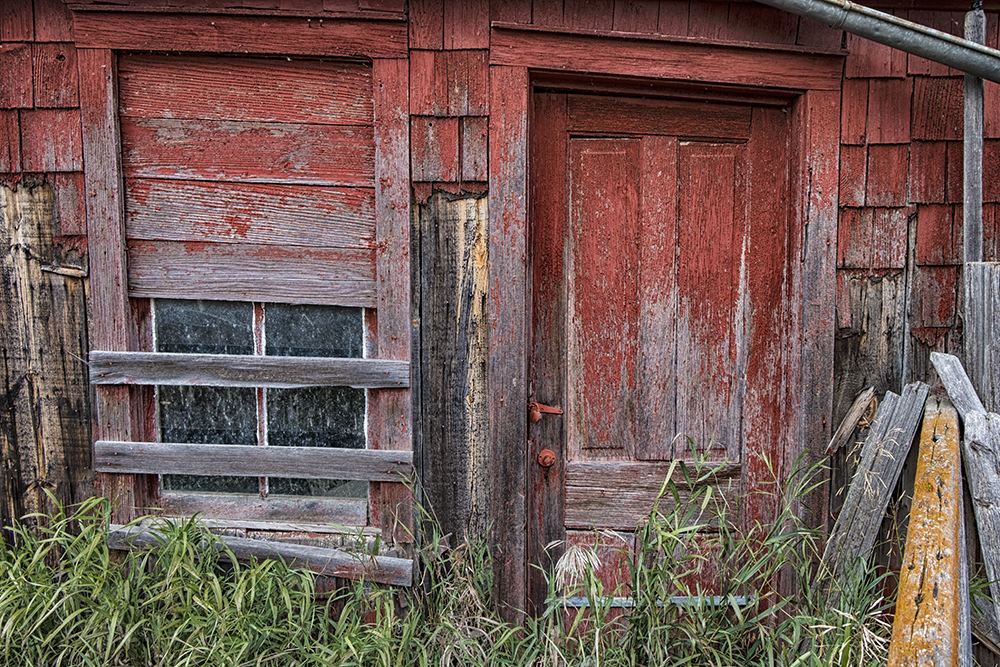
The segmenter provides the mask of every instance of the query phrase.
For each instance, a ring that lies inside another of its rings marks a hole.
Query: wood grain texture
[[[122,352],[90,351],[90,379],[93,384],[186,385],[284,388],[322,386],[346,386],[360,388],[404,388],[409,386],[409,362],[375,359],[312,357],[271,357],[252,355],[190,354],[152,352]]]
[[[365,580],[377,583],[401,586],[412,585],[413,565],[412,560],[385,556],[372,556],[353,554],[341,550],[267,540],[261,540],[219,535],[216,547],[230,552],[240,560],[281,559],[291,566],[308,569],[323,575],[341,578]],[[122,550],[153,547],[163,542],[164,536],[152,526],[124,526],[112,524],[108,539],[110,548]]]
[[[120,141],[118,129],[115,61],[111,50],[79,49],[78,54],[82,135],[90,276],[90,296],[87,315],[89,344],[94,348],[115,351],[135,349],[135,334],[131,327],[131,310],[128,303]],[[132,432],[132,406],[128,387],[102,387],[95,390],[94,438],[98,439],[130,440]],[[136,507],[144,503],[150,481],[124,476],[98,476],[98,490],[112,500],[114,520],[129,520],[134,516]]]
[[[944,399],[930,398],[926,406],[919,441],[919,452],[904,553],[904,561],[900,576],[888,660],[889,667],[907,667],[912,665],[943,666],[958,665],[962,639],[959,629],[962,615],[968,618],[968,596],[961,596],[961,554],[964,550],[962,535],[962,484],[959,445],[959,427],[957,411]]]
[[[775,50],[720,42],[716,44],[700,39],[627,39],[600,33],[562,33],[557,41],[549,31],[533,30],[514,25],[494,25],[491,42],[491,63],[496,65],[537,66],[560,70],[658,78],[692,79],[692,72],[698,72],[697,78],[704,81],[823,90],[839,90],[841,66],[840,58],[796,51],[793,46]]]
[[[992,412],[1000,412],[1000,262],[968,262],[964,267],[965,294],[963,319],[964,323],[965,359],[972,382],[987,409]]]
[[[70,108],[77,107],[79,102],[78,93],[79,82],[75,48],[71,44],[59,43],[34,43],[32,47],[32,53],[34,84],[34,106],[42,108]]]
[[[181,517],[197,515],[203,520],[223,522],[227,520],[261,523],[286,523],[291,522],[330,525],[351,526],[356,530],[367,523],[367,501],[362,498],[329,498],[307,497],[284,498],[275,496],[264,498],[220,494],[176,493],[166,492],[161,494],[155,506],[143,508],[143,512],[161,512],[166,516],[176,516]]]
[[[175,474],[210,476],[223,475],[256,477],[261,476],[339,480],[402,481],[412,474],[412,453],[324,447],[301,447],[211,444],[195,444],[152,442],[121,442],[98,440],[94,448],[94,469],[100,472],[120,473]]]
[[[375,269],[371,249],[341,249],[289,247],[266,245],[135,240],[128,243],[128,290],[131,297],[208,299],[358,306],[370,307],[376,304]]]
[[[932,351],[930,358],[935,370],[951,401],[965,420],[973,414],[985,414],[987,410],[980,398],[960,360],[954,355]]]
[[[244,182],[296,183],[320,185],[372,186],[374,178],[374,149],[371,125],[319,125],[315,124],[173,119],[167,118],[139,119],[124,117],[121,126],[126,175],[191,180],[218,180]]]
[[[346,125],[363,125],[372,123],[372,93],[371,68],[363,63],[221,57],[129,55],[119,62],[120,114],[126,118],[150,118]]]
[[[869,387],[859,393],[850,407],[831,438],[826,451],[828,455],[833,455],[851,439],[858,427],[862,419],[869,411],[875,398],[874,387]]]
[[[614,133],[692,137],[710,137],[714,139],[747,139],[750,135],[750,107],[745,105],[709,104],[680,100],[646,100],[638,98],[608,97],[589,95],[569,95],[568,101],[569,129],[597,134]]]
[[[1000,415],[995,413],[973,412],[963,417],[964,435],[962,442],[963,462],[972,497],[973,508],[975,512],[977,530],[982,551],[982,560],[990,582],[991,594],[994,601],[988,618],[993,617],[992,625],[995,629],[1000,618],[1000,604],[997,600],[1000,593],[1000,537],[1000,467],[997,454],[1000,449]]]
[[[832,594],[835,599],[839,596],[838,582],[849,580],[854,569],[869,559],[877,537],[878,529],[885,515],[889,500],[919,427],[929,389],[924,383],[907,384],[900,396],[889,391],[880,405],[862,449],[860,462],[847,491],[843,506],[831,533],[823,557],[823,563],[828,569],[834,582]]]
[[[21,162],[24,171],[40,173],[49,172],[69,172],[80,171],[83,167],[83,155],[80,112],[75,109],[36,109],[20,111],[21,129]]]
[[[405,23],[394,21],[333,19],[320,21],[298,18],[222,15],[216,14],[196,15],[149,13],[86,11],[74,16],[74,37],[78,47],[144,51],[181,51],[211,53],[235,53],[319,56],[405,57],[407,46],[407,29]]]
[[[373,248],[375,234],[374,187],[357,188],[164,180],[144,178],[126,179],[126,234],[130,240],[189,241],[311,247],[316,248]]]

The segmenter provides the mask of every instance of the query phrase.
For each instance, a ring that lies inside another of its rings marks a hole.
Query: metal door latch
[[[536,423],[542,419],[543,415],[547,414],[556,415],[562,415],[563,411],[562,407],[547,405],[533,400],[528,402],[529,418],[532,423]]]

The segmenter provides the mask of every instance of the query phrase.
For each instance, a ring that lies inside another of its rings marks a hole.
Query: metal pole
[[[982,78],[967,72],[964,81],[963,208],[964,259],[966,263],[983,261],[983,227],[982,216],[983,196],[982,189],[983,131],[983,112],[984,98]],[[985,42],[985,14],[980,0],[976,0],[972,10],[965,15],[965,38],[972,42],[981,43]]]
[[[1000,83],[1000,52],[977,43],[845,0],[757,0],[764,4],[814,19],[838,29],[842,29],[886,45],[942,63],[982,78]]]

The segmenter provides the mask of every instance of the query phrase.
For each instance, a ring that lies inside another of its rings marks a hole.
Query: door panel
[[[787,114],[782,108],[539,92],[534,98],[531,145],[532,323],[529,357],[530,395],[534,400],[566,408],[563,416],[547,416],[529,426],[529,574],[533,599],[540,600],[545,580],[533,565],[550,566],[548,544],[595,529],[634,530],[652,507],[673,459],[708,458],[716,468],[718,489],[730,506],[730,521],[766,520],[777,501],[759,491],[772,491],[780,474],[786,437],[782,424],[782,398],[792,379],[780,353],[788,323],[787,290],[789,195]]]

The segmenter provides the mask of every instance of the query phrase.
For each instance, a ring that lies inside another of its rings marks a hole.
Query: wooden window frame
[[[554,30],[495,22],[491,25],[489,193],[489,305],[488,400],[491,477],[494,481],[489,512],[499,597],[513,610],[526,609],[532,511],[527,502],[528,467],[526,410],[530,330],[529,155],[530,108],[533,86],[563,77],[578,77],[587,89],[614,92],[630,84],[696,84],[740,91],[747,99],[757,92],[786,94],[790,102],[793,166],[791,222],[799,232],[790,239],[790,278],[787,299],[798,306],[790,309],[788,339],[802,342],[788,357],[789,377],[799,377],[798,385],[786,388],[789,424],[781,467],[787,471],[801,454],[808,463],[821,459],[829,433],[832,404],[840,104],[840,87],[844,52],[794,47],[658,37],[600,31]],[[821,526],[828,488],[823,484],[802,506],[804,520]]]
[[[78,50],[90,279],[89,328],[90,348],[95,351],[94,418],[95,461],[108,470],[108,456],[130,450],[128,444],[151,436],[149,381],[160,381],[161,364],[150,368],[149,300],[128,298],[124,187],[118,114],[117,59],[119,52],[146,51],[226,56],[272,55],[363,59],[372,65],[375,165],[375,307],[366,309],[366,359],[314,361],[313,369],[303,369],[304,360],[250,358],[236,360],[247,380],[261,385],[303,382],[302,372],[322,372],[328,385],[359,383],[369,388],[366,466],[358,473],[370,480],[366,523],[380,530],[385,541],[405,544],[413,540],[413,496],[405,482],[384,480],[412,477],[411,310],[409,243],[410,205],[407,23],[401,17],[390,19],[353,18],[316,20],[300,17],[103,11],[74,6],[74,33]],[[113,521],[128,521],[157,503],[155,478],[129,470],[121,474],[97,473],[98,490],[113,501]],[[302,507],[301,521],[360,517],[352,508],[340,508],[336,499],[282,500],[277,516],[287,522],[297,506]],[[249,521],[264,522],[273,517],[267,508],[246,506]],[[172,507],[189,512],[199,510],[197,493]],[[200,362],[190,355],[170,355],[187,368]]]

